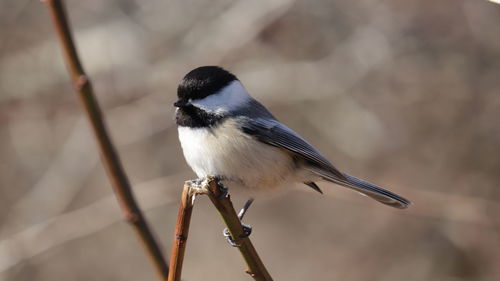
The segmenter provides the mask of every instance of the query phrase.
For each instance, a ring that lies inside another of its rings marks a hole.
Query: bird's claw
[[[223,230],[223,234],[229,244],[234,247],[240,247],[241,245],[236,242],[231,235],[228,228],[226,228]],[[252,232],[252,227],[249,225],[242,223],[243,232],[240,236],[239,234],[238,240],[242,238],[245,238],[249,236]]]
[[[228,195],[228,188],[223,185],[223,184],[219,182],[219,178],[217,176],[217,186],[219,190],[220,194],[215,198],[218,200],[220,200],[226,198]]]
[[[223,185],[220,181],[224,180],[224,176],[220,176],[216,175],[218,176],[205,176],[207,177],[193,179],[186,182],[187,183],[193,188],[193,192],[196,194],[205,194],[207,193],[209,188],[208,187],[210,181],[215,180],[220,194],[216,197],[217,201],[227,197],[228,195],[228,188]]]

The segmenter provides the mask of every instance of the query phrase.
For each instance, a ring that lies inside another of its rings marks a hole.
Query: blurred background
[[[484,0],[401,1],[395,0],[330,1],[260,0],[249,1],[153,0],[75,1],[66,1],[81,58],[105,113],[109,127],[139,201],[165,251],[169,255],[181,189],[184,181],[194,177],[182,156],[173,119],[177,83],[189,70],[202,65],[221,65],[237,75],[249,91],[287,125],[300,133],[336,164],[341,170],[380,184],[412,200],[415,204],[405,211],[389,208],[345,189],[322,184],[323,196],[302,185],[289,192],[258,199],[244,220],[254,226],[253,241],[275,280],[475,280],[500,280],[500,38],[500,6]],[[124,222],[99,159],[94,142],[69,81],[46,7],[36,0],[0,0],[0,280],[155,280],[155,275],[131,228]],[[243,271],[245,267],[238,251],[227,245],[221,234],[224,225],[207,198],[199,198],[195,207],[183,274],[183,280],[251,280]],[[247,197],[234,192],[234,206],[241,206]]]

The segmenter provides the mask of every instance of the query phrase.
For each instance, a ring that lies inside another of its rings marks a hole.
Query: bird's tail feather
[[[394,193],[374,184],[344,173],[343,174],[345,178],[341,179],[324,171],[320,171],[313,169],[313,172],[317,173],[326,180],[349,188],[357,191],[362,194],[372,198],[379,202],[389,206],[401,209],[407,208],[411,203],[410,201]]]
[[[344,173],[345,178],[346,177],[347,181],[339,181],[340,184],[349,188],[353,189],[374,199],[381,203],[400,209],[404,209],[411,205],[411,202],[405,198],[383,188],[374,184]]]

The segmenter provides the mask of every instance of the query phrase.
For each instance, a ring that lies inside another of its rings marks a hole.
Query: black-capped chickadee
[[[236,76],[218,66],[205,66],[194,69],[185,76],[178,87],[178,101],[174,103],[179,136],[185,159],[189,165],[200,178],[209,175],[219,176],[231,188],[236,186],[249,189],[270,189],[297,183],[303,183],[317,191],[322,192],[314,182],[324,180],[341,185],[359,192],[387,205],[402,209],[408,207],[410,201],[376,185],[339,171],[334,165],[298,134],[278,121],[263,105],[250,96]]]

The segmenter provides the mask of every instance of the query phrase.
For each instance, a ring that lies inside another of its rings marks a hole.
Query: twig
[[[90,80],[84,71],[77,54],[63,3],[59,0],[44,0],[50,10],[52,21],[57,33],[63,52],[68,71],[83,108],[89,120],[99,147],[102,160],[112,183],[113,189],[122,210],[125,218],[133,227],[144,246],[158,274],[163,280],[167,280],[168,272],[168,267],[159,246],[154,237],[133,195],[131,187],[127,177],[123,169],[119,158],[107,132],[99,106],[94,95]]]
[[[227,226],[231,235],[236,243],[239,245],[238,249],[239,249],[248,267],[247,273],[251,275],[256,281],[271,281],[273,280],[257,253],[250,239],[244,235],[244,231],[240,221],[231,201],[229,195],[221,199],[218,199],[221,194],[217,181],[212,177],[208,177],[208,187],[209,191],[207,194],[212,202],[219,212]]]
[[[265,267],[248,237],[244,235],[244,231],[240,220],[233,206],[229,195],[221,199],[221,192],[218,186],[217,180],[212,176],[207,176],[200,185],[198,182],[196,188],[191,181],[185,183],[180,202],[174,240],[172,250],[170,266],[170,272],[168,281],[180,281],[184,256],[189,229],[195,193],[207,195],[221,215],[228,228],[231,235],[246,262],[249,269],[245,271],[257,281],[272,281],[272,278]]]
[[[188,236],[191,217],[193,207],[194,197],[193,193],[191,189],[191,183],[189,181],[185,183],[181,197],[178,214],[175,233],[170,260],[170,270],[168,278],[169,281],[180,281],[181,279],[182,268],[187,240]]]

